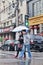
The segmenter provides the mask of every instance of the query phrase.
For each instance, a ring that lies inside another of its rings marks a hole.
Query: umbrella
[[[4,40],[8,40],[10,38],[6,37],[5,36]]]
[[[24,30],[30,30],[25,26],[19,26],[15,28],[11,31],[14,32],[18,32]]]
[[[15,42],[12,40],[8,40],[4,43],[6,44],[10,44]]]

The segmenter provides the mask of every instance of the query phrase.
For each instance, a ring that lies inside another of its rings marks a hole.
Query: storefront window
[[[9,25],[9,22],[7,22],[7,25]]]
[[[6,23],[4,23],[4,28],[6,25]]]
[[[43,30],[43,23],[42,25],[42,32]]]

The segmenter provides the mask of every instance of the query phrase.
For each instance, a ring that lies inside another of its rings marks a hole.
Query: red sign
[[[6,32],[10,31],[10,28],[6,28],[2,31]]]

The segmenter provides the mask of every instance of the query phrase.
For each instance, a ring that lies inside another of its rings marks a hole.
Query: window
[[[20,16],[18,18],[20,24],[24,23],[23,22],[23,14],[20,14]]]
[[[9,22],[7,22],[7,25],[9,25]]]
[[[43,14],[43,0],[40,0],[33,3],[33,8],[34,12],[33,12],[35,17],[37,15]]]
[[[27,14],[29,14],[29,2],[27,2],[26,6],[27,4]]]
[[[5,13],[5,6],[3,6],[3,13]]]
[[[41,0],[41,15],[43,12],[43,0]]]
[[[20,4],[22,7],[23,2],[24,1],[20,0]]]
[[[21,14],[21,21],[23,21],[23,14]]]
[[[36,2],[34,5],[34,16],[36,16]]]
[[[12,1],[12,6],[14,9],[15,6],[14,1]]]
[[[40,13],[40,1],[38,1],[34,3],[34,16],[41,14]]]
[[[12,24],[12,20],[10,20],[11,26]]]
[[[6,25],[6,23],[4,23],[4,28]]]
[[[11,3],[9,3],[9,12],[11,9]]]
[[[42,25],[42,32],[43,30],[43,23]]]

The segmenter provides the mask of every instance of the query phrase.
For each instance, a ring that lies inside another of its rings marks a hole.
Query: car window
[[[35,35],[30,35],[30,37],[33,41],[35,39]]]
[[[41,36],[37,35],[36,34],[35,39],[36,39],[40,41],[42,38]]]

